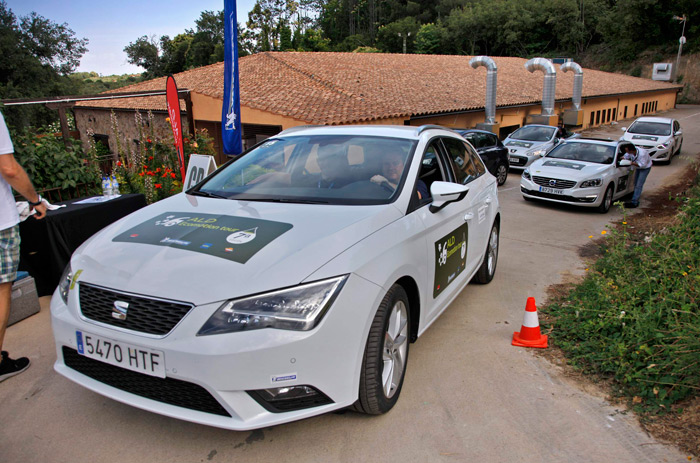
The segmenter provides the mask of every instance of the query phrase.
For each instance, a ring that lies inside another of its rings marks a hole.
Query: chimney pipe
[[[529,60],[525,64],[525,68],[530,72],[537,70],[543,71],[545,75],[544,78],[542,104],[542,115],[547,116],[554,116],[554,109],[556,82],[556,71],[554,65],[550,60],[543,58],[534,58]]]
[[[497,66],[492,58],[485,56],[477,56],[470,59],[469,63],[472,68],[476,69],[480,66],[483,66],[487,68],[487,83],[485,107],[486,123],[494,125],[496,124],[495,114],[496,106],[497,76]]]
[[[564,72],[570,71],[574,71],[573,98],[572,98],[574,109],[579,111],[581,108],[582,88],[583,82],[583,72],[581,66],[573,61],[569,61],[561,65],[560,69]]]

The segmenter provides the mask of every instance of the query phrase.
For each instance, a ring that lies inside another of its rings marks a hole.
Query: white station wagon
[[[500,216],[496,179],[488,173],[476,152],[456,133],[440,127],[350,126],[290,129],[259,144],[188,191],[142,209],[102,230],[76,250],[50,305],[57,353],[56,370],[76,383],[111,398],[155,413],[228,429],[243,430],[275,425],[347,407],[372,415],[389,411],[398,399],[406,371],[410,343],[421,335],[471,280],[486,284],[494,277],[498,255]]]
[[[625,146],[633,145],[628,142],[589,138],[577,138],[562,143],[523,171],[521,179],[521,192],[525,200],[535,199],[553,202],[596,208],[602,213],[607,213],[614,201],[634,192],[634,172],[630,166],[631,162],[623,159]]]

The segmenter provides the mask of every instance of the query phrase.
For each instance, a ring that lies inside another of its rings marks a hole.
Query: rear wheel
[[[496,174],[497,181],[498,187],[502,185],[506,182],[508,173],[508,167],[504,164],[502,163],[497,165]]]
[[[405,374],[409,348],[409,340],[410,314],[408,298],[404,289],[399,285],[394,285],[386,294],[378,309],[371,326],[363,358],[358,401],[354,405],[355,410],[364,413],[377,415],[388,412],[397,402],[402,386]]]
[[[492,280],[495,274],[498,259],[499,237],[499,223],[494,223],[490,232],[486,252],[484,258],[480,267],[473,279],[474,283],[487,284]]]
[[[613,198],[614,188],[612,184],[606,188],[604,195],[603,200],[598,208],[598,212],[602,213],[604,214],[608,212],[613,202]]]

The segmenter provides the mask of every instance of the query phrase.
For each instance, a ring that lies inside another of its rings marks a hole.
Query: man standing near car
[[[19,225],[19,216],[12,191],[12,187],[28,200],[30,207],[36,211],[35,218],[40,219],[46,215],[46,207],[41,197],[35,190],[27,174],[14,158],[14,148],[2,114],[0,112],[0,350],[1,350],[10,313],[12,285],[15,279],[19,262],[19,248],[20,242]],[[0,366],[0,382],[27,369],[30,362],[28,358],[11,359],[6,351],[1,351]]]
[[[625,207],[630,208],[634,208],[638,207],[643,187],[644,184],[652,166],[652,162],[651,158],[646,150],[636,147],[633,145],[627,145],[625,148],[625,152],[624,159],[632,161],[632,166],[636,172],[635,179],[635,185],[632,200],[625,203]]]

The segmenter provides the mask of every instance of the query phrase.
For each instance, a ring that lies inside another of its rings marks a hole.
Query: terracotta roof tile
[[[484,107],[486,83],[486,69],[469,67],[469,56],[357,53],[266,52],[239,59],[241,105],[299,119],[314,124],[337,124],[368,121],[387,118],[479,109]],[[542,96],[543,74],[538,71],[532,74],[524,68],[525,58],[494,57],[498,70],[497,106],[538,103]],[[672,84],[584,68],[583,98],[678,88]],[[175,74],[178,87],[219,99],[223,98],[223,62]],[[165,109],[165,97],[153,97],[85,102],[78,106],[136,109]],[[556,100],[569,100],[573,93],[573,72],[562,73],[557,65]],[[160,78],[113,90],[117,92],[165,89],[165,78]]]

